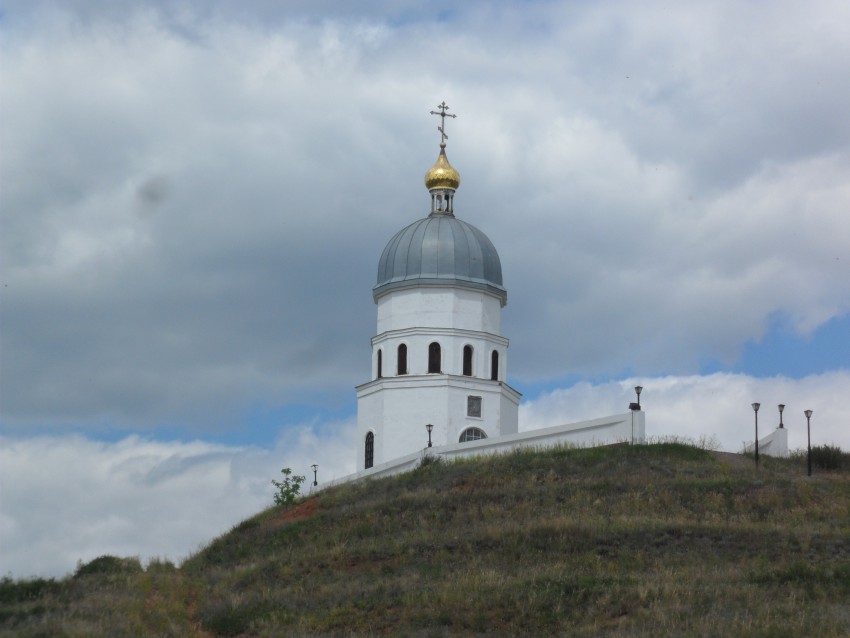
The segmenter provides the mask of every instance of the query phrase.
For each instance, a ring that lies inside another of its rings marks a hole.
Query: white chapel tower
[[[445,117],[453,117],[444,102],[433,113],[442,119],[440,153],[434,166],[426,173],[425,184],[431,194],[430,214],[398,231],[390,240],[381,255],[373,297],[377,307],[377,334],[372,339],[372,380],[357,387],[359,444],[357,452],[358,471],[422,450],[428,443],[427,425],[432,425],[431,440],[436,447],[517,433],[519,393],[506,384],[508,339],[501,336],[501,309],[507,302],[499,256],[487,236],[475,227],[455,217],[453,197],[460,184],[460,175],[449,163],[445,150]]]

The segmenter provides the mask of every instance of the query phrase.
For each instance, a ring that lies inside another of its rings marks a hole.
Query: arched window
[[[472,376],[472,370],[473,348],[469,345],[465,345],[463,351],[463,363],[462,374],[465,376]]]
[[[441,373],[441,348],[439,343],[434,342],[429,345],[428,354],[428,373]]]
[[[380,348],[377,353],[377,378],[382,378],[382,351]]]
[[[365,461],[364,465],[365,469],[373,467],[374,461],[374,432],[370,432],[366,435],[365,446]]]
[[[407,348],[406,344],[402,344],[398,346],[397,371],[397,375],[403,375],[407,374]]]
[[[498,380],[499,364],[499,358],[498,351],[493,350],[491,354],[491,380]]]
[[[477,427],[469,427],[462,432],[460,436],[459,441],[461,443],[478,440],[485,439],[487,438],[486,433],[481,429]]]

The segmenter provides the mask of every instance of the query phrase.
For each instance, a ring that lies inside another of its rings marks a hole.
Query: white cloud
[[[145,3],[114,7],[78,0],[71,3],[10,3],[2,25],[3,232],[0,236],[3,426],[19,437],[34,427],[102,428],[144,432],[164,423],[204,429],[234,427],[254,405],[342,403],[367,376],[375,317],[370,292],[380,251],[396,230],[425,214],[428,200],[420,179],[436,156],[436,123],[427,114],[444,97],[461,116],[450,124],[449,155],[465,180],[456,200],[457,214],[487,232],[500,252],[510,299],[503,325],[511,347],[511,375],[522,382],[576,375],[691,373],[706,359],[734,362],[745,342],[759,339],[777,315],[803,335],[850,310],[850,216],[846,175],[850,169],[850,131],[842,106],[850,101],[850,80],[843,64],[850,54],[848,3],[777,3],[753,11],[733,1],[670,7],[667,3],[445,3],[433,5],[378,3],[357,11],[342,3],[259,3],[235,10],[230,3]]]
[[[312,481],[311,463],[319,464],[319,480],[327,480],[353,472],[355,463],[350,450],[355,427],[349,421],[326,425],[321,435],[315,428],[300,426],[284,431],[273,450],[212,444],[201,441],[184,442],[152,441],[135,435],[114,443],[97,442],[79,435],[0,439],[2,501],[0,505],[0,536],[3,540],[0,572],[24,578],[33,575],[60,576],[73,571],[78,560],[85,562],[103,554],[140,557],[144,562],[156,556],[178,561],[245,518],[271,505],[274,489],[269,481],[280,478],[280,468],[289,467]]]
[[[641,405],[646,412],[647,435],[650,439],[671,436],[694,440],[714,437],[722,450],[737,452],[754,439],[755,421],[751,403],[761,402],[759,414],[760,439],[779,425],[778,403],[786,404],[783,420],[789,435],[789,449],[805,448],[807,443],[805,409],[813,409],[812,445],[831,444],[850,451],[850,433],[846,429],[847,412],[842,402],[850,387],[850,371],[837,371],[796,379],[779,377],[756,378],[740,374],[717,373],[705,376],[638,377],[595,385],[584,383],[543,394],[535,400],[523,402],[520,409],[521,429],[526,430],[573,422],[626,411],[629,403],[635,400],[634,386],[642,385]]]

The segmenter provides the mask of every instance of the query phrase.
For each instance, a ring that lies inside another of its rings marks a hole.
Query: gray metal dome
[[[411,285],[457,285],[487,291],[499,297],[502,305],[506,305],[507,293],[502,284],[501,263],[495,247],[482,231],[450,214],[434,213],[411,224],[397,233],[387,244],[379,261],[377,283],[373,290],[374,300],[394,289]]]

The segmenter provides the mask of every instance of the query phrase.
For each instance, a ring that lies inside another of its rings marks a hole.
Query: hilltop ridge
[[[0,590],[0,635],[323,636],[413,635],[730,636],[847,636],[850,630],[850,476],[845,470],[807,478],[799,460],[763,458],[758,471],[748,458],[671,443],[648,445],[516,452],[501,456],[449,463],[429,462],[404,475],[327,488],[290,509],[270,508],[245,521],[185,561],[180,568],[156,561],[145,570],[131,559],[81,567],[73,578],[32,584],[26,596],[23,583],[5,582]]]

